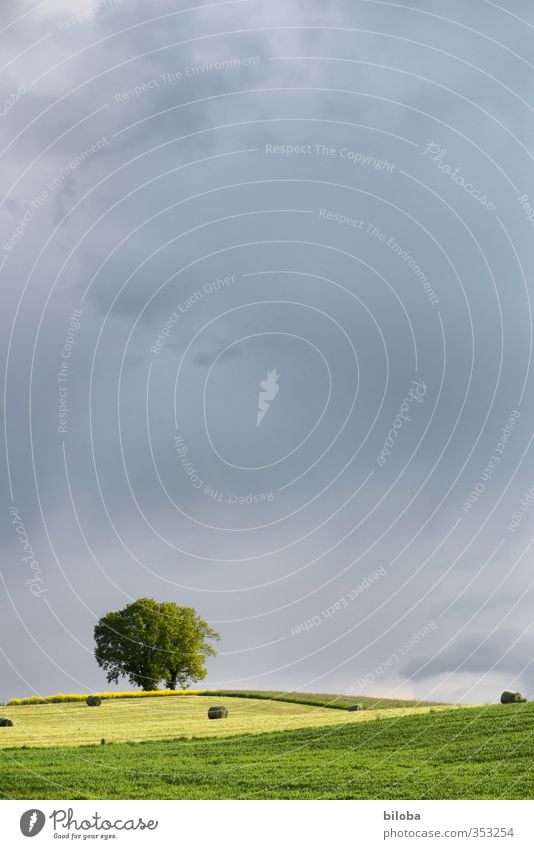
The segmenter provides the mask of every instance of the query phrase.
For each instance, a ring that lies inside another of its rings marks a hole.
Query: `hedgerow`
[[[103,700],[108,699],[141,698],[150,697],[200,695],[202,691],[186,690],[156,690],[154,691],[130,691],[100,692],[92,694]],[[56,694],[48,696],[34,696],[18,699],[11,699],[8,703],[9,706],[16,706],[75,702],[84,702],[87,698],[87,694]]]

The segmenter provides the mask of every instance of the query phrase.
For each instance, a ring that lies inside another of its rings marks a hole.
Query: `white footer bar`
[[[178,846],[224,849],[283,849],[289,848],[320,849],[337,843],[344,847],[437,847],[484,847],[534,849],[534,802],[528,801],[145,801],[0,801],[0,817],[2,845],[10,848],[20,846],[49,847],[69,844],[124,847],[138,845],[162,848]]]

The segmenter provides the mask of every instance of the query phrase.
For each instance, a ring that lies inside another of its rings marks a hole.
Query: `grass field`
[[[223,697],[219,695],[158,698],[104,700],[99,708],[90,708],[84,702],[25,706],[7,706],[0,710],[15,723],[12,728],[0,728],[0,748],[27,746],[43,746],[100,744],[102,737],[108,742],[133,742],[181,738],[227,736],[329,726],[342,723],[358,723],[373,720],[378,716],[398,717],[415,712],[427,712],[430,708],[413,703],[391,702],[396,706],[353,713],[295,701],[269,700],[265,698],[245,698],[235,695]],[[229,709],[229,718],[223,721],[210,721],[207,717],[207,709],[211,703],[225,703]],[[327,701],[336,697],[323,696]]]
[[[7,799],[98,799],[339,798],[417,799],[436,798],[531,798],[534,794],[534,703],[475,707],[421,706],[416,703],[383,702],[353,715],[332,708],[339,697],[305,694],[299,698],[312,705],[295,702],[296,694],[268,699],[266,693],[220,695],[111,700],[94,709],[80,703],[3,707],[0,712],[14,720],[15,727],[0,729],[0,797]],[[227,720],[208,721],[206,715],[208,705],[225,702],[231,714]]]
[[[534,795],[534,703],[504,707],[500,705],[421,713],[369,722],[358,721],[290,731],[203,739],[56,748],[4,749],[0,754],[0,785],[2,798],[104,799],[261,798],[333,799],[360,798],[397,799],[482,798],[527,799]],[[221,731],[224,721],[211,723]],[[342,718],[342,714],[331,710],[326,713]]]
[[[420,707],[436,707],[439,703],[424,701],[415,701],[396,699],[374,698],[376,697],[338,695],[321,693],[317,694],[309,693],[270,691],[230,691],[220,690],[218,691],[209,691],[209,696],[243,697],[254,699],[266,699],[345,710],[352,704],[357,703],[366,709],[382,709]]]

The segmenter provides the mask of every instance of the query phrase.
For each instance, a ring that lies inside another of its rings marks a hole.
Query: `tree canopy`
[[[173,602],[158,602],[150,598],[140,598],[118,611],[108,613],[100,619],[94,630],[96,661],[106,672],[108,682],[118,682],[120,677],[127,677],[131,684],[147,690],[157,689],[162,680],[169,689],[188,688],[192,682],[202,680],[206,677],[206,659],[217,653],[208,641],[220,639],[220,635],[205,622],[194,608],[180,606]]]

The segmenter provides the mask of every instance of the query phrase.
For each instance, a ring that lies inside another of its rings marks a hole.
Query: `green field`
[[[366,709],[380,709],[422,707],[437,707],[440,703],[424,701],[378,698],[374,697],[338,695],[331,694],[270,691],[239,691],[214,690],[206,692],[211,696],[242,697],[253,699],[265,699],[346,710],[350,705],[357,703]]]
[[[94,710],[79,704],[2,708],[18,724],[12,729],[0,729],[2,748],[0,755],[0,796],[9,799],[136,799],[266,798],[328,799],[532,798],[534,791],[534,703],[463,708],[392,708],[394,716],[384,708],[352,715],[337,710],[239,695],[213,698],[199,697],[111,701]],[[88,723],[110,723],[106,735],[93,726],[90,733],[111,739],[113,732],[123,734],[125,724],[140,728],[131,711],[144,711],[143,739],[155,736],[164,723],[176,721],[179,726],[172,739],[76,746],[70,722],[77,722],[80,735],[87,733]],[[42,748],[12,748],[15,733],[26,723],[39,725],[43,736],[54,712],[62,728],[64,745]],[[203,715],[210,703],[227,703],[230,719],[210,722],[197,713],[200,708]],[[271,730],[277,724],[297,730]],[[166,711],[184,714],[171,720]],[[198,727],[203,724],[205,737],[200,737]]]

